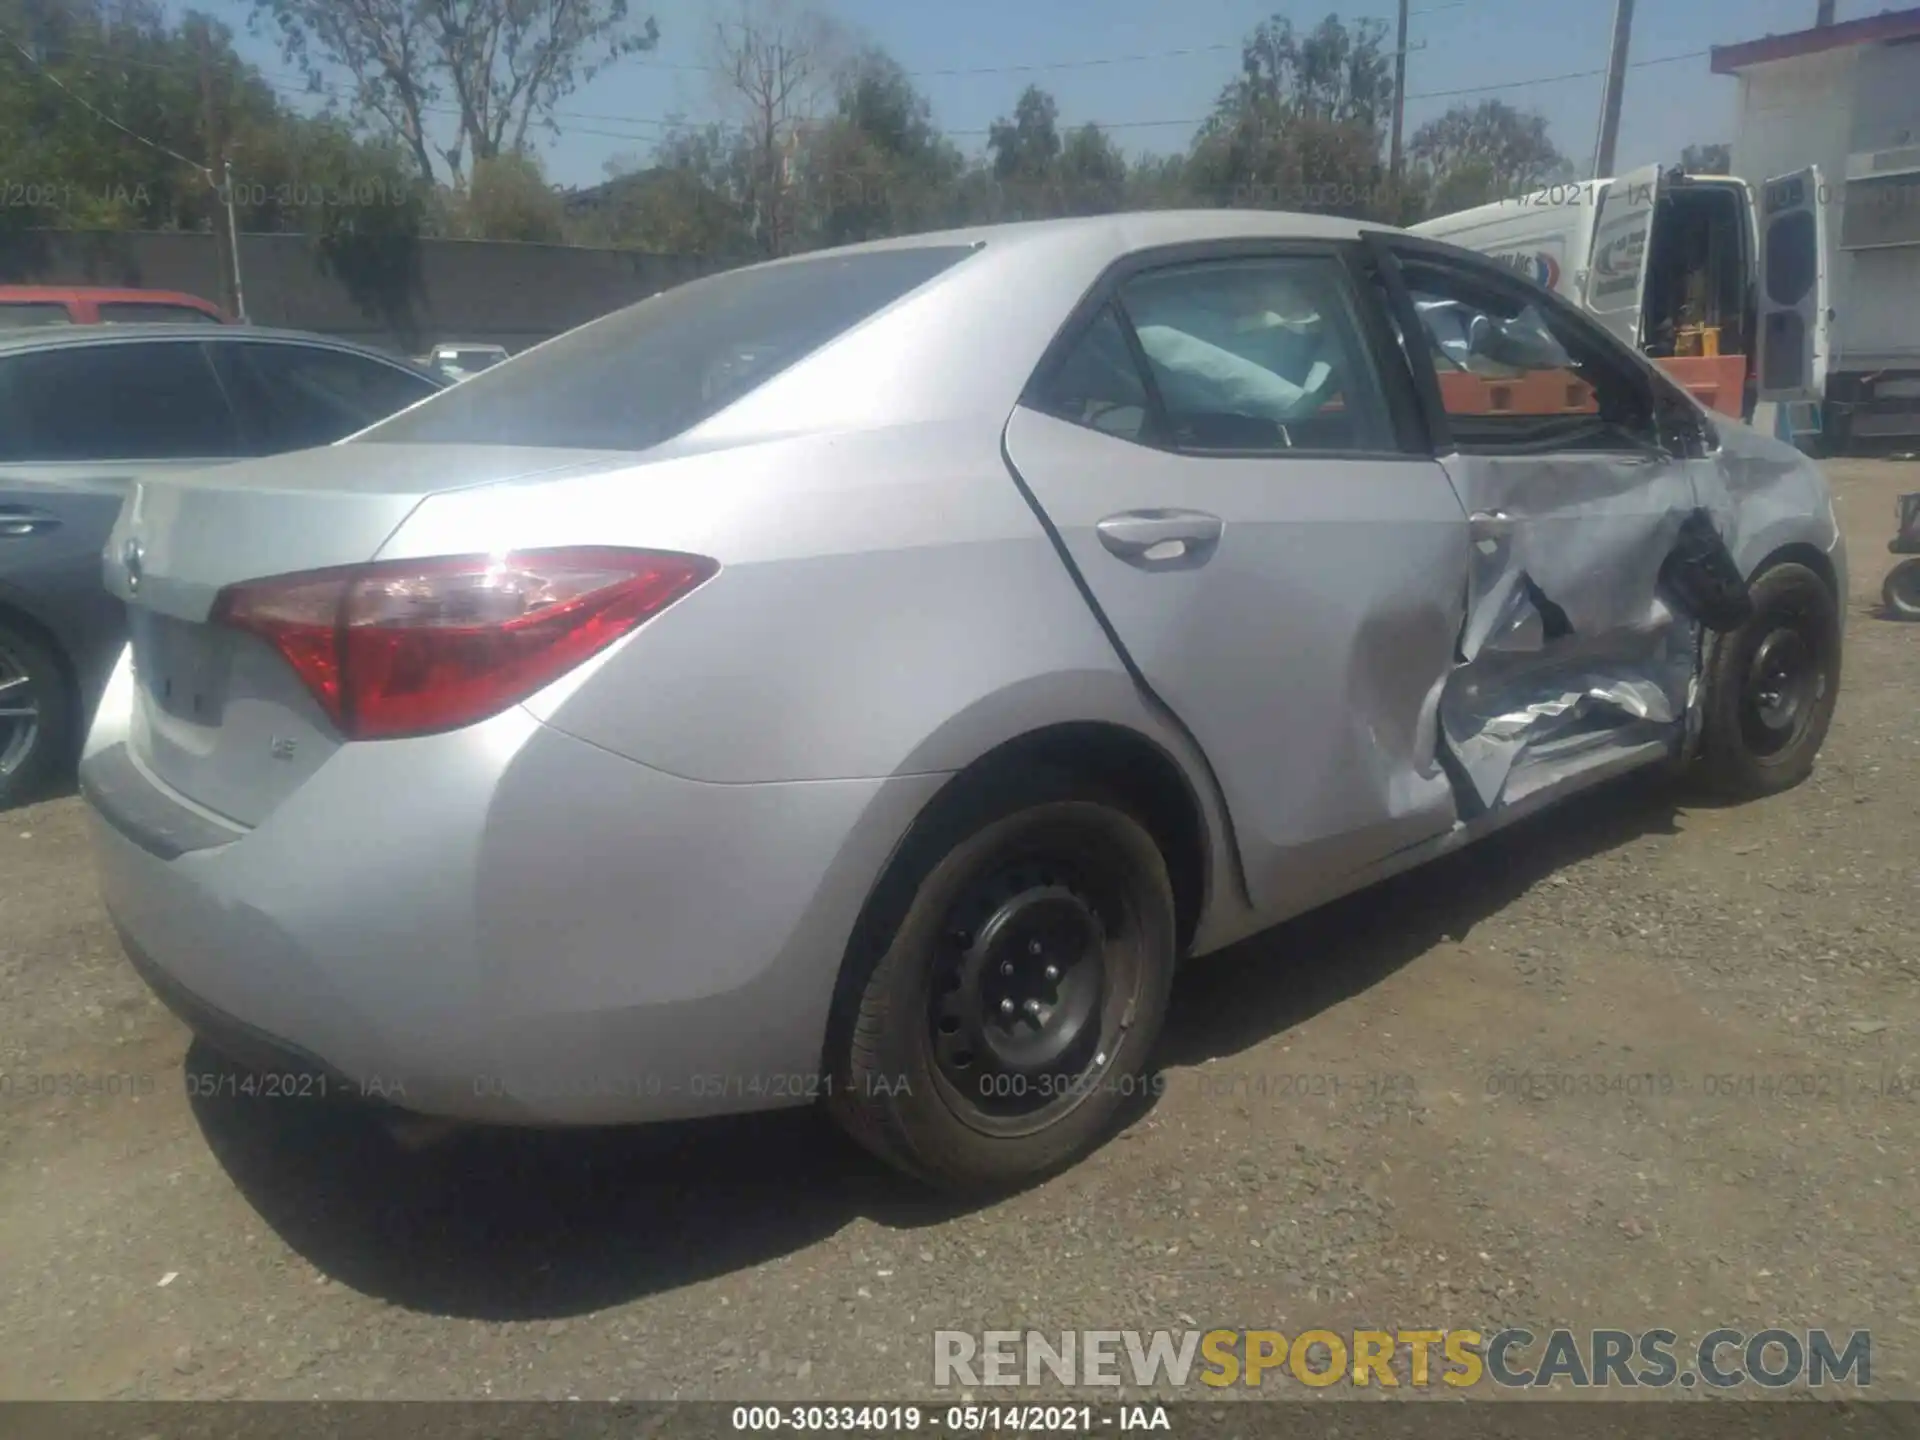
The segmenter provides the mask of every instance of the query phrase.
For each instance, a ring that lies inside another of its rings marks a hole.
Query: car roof
[[[1394,231],[1395,227],[1331,215],[1267,210],[1223,208],[1121,212],[1094,216],[976,225],[884,239],[793,256],[771,263],[786,264],[827,255],[853,254],[923,247],[982,244],[1000,251],[1053,244],[1070,238],[1110,252],[1117,258],[1134,251],[1190,243],[1242,239],[1352,240],[1368,230]]]
[[[98,325],[0,330],[0,355],[30,350],[68,348],[162,340],[186,340],[223,344],[257,341],[296,343],[336,349],[371,357],[419,371],[403,357],[352,341],[311,332],[251,326],[209,326],[203,323],[161,323]]]
[[[82,299],[98,302],[111,302],[179,304],[196,309],[219,308],[203,298],[186,292],[129,287],[15,285],[0,285],[0,301],[63,301]]]

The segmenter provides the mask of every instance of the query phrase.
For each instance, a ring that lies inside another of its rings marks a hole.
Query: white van
[[[1746,182],[1732,177],[1688,175],[1651,166],[1624,176],[1571,183],[1426,221],[1412,230],[1489,255],[1584,307],[1623,339],[1645,351],[1711,407],[1747,418],[1757,402],[1818,403],[1824,398],[1829,343],[1825,222],[1817,167],[1767,181],[1758,200]]]

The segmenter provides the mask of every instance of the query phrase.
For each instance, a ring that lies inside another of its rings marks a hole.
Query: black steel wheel
[[[1840,681],[1841,635],[1837,600],[1820,576],[1804,566],[1788,563],[1769,568],[1750,586],[1755,610],[1747,625],[1715,640],[1707,667],[1706,720],[1702,746],[1707,775],[1716,788],[1738,798],[1770,794],[1795,786],[1809,774],[1830,725]]]
[[[66,677],[55,656],[35,635],[0,619],[0,809],[30,798],[70,749],[72,708]]]
[[[833,1111],[853,1135],[888,1162],[944,1189],[979,1189],[1017,1184],[1045,1173],[1097,1144],[1129,1097],[1145,1098],[1157,1082],[1144,1067],[1163,1020],[1176,956],[1173,902],[1165,861],[1145,827],[1120,804],[1063,778],[1041,774],[1005,788],[997,783],[936,821],[920,864],[902,857],[917,882],[885,950],[843,995],[846,1008],[831,1061]]]
[[[1920,621],[1920,556],[1902,561],[1890,571],[1883,582],[1882,597],[1886,611],[1893,618],[1908,621]]]

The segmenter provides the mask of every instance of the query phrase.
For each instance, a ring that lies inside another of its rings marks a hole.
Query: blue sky
[[[1031,81],[1053,91],[1065,123],[1102,122],[1128,152],[1182,149],[1237,61],[1237,44],[1259,20],[1278,11],[1306,29],[1329,12],[1393,20],[1394,0],[1345,0],[1289,5],[1267,0],[965,0],[937,5],[918,0],[834,0],[822,6],[863,38],[886,47],[918,79],[940,125],[969,153],[983,146],[985,130]],[[1455,103],[1494,96],[1547,115],[1555,141],[1584,175],[1593,153],[1602,81],[1594,72],[1608,61],[1612,0],[1411,0],[1408,131]],[[1816,0],[1639,0],[1616,168],[1675,161],[1686,143],[1730,140],[1736,81],[1711,74],[1704,54],[1657,64],[1647,62],[1811,25]],[[542,158],[556,183],[589,184],[604,178],[608,160],[645,155],[664,121],[678,113],[699,120],[718,116],[704,64],[714,6],[693,0],[662,0],[651,8],[663,32],[659,50],[611,67],[562,103],[559,136],[541,138]],[[200,0],[236,30],[242,51],[292,92],[297,86],[272,44],[248,33],[246,0]],[[1886,0],[1839,0],[1839,19],[1877,12]]]

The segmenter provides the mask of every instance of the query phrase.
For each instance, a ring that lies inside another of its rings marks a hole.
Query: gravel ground
[[[1876,1392],[1920,1397],[1915,1138],[1920,1135],[1920,924],[1914,892],[1920,765],[1920,631],[1874,617],[1895,492],[1920,485],[1920,466],[1832,464],[1855,567],[1844,697],[1819,771],[1796,792],[1742,808],[1709,808],[1636,780],[1195,966],[1182,982],[1164,1055],[1167,1091],[1127,1132],[1071,1174],[985,1209],[933,1202],[881,1172],[808,1113],[608,1134],[482,1135],[408,1153],[362,1116],[316,1106],[188,1097],[182,1062],[215,1067],[127,970],[97,902],[77,800],[62,797],[0,818],[0,1113],[0,1397],[876,1398],[929,1395],[934,1328],[1067,1327],[1548,1325],[1872,1329]],[[23,1093],[21,1076],[48,1072],[124,1076],[132,1094],[45,1098]],[[1521,1095],[1505,1075],[1606,1077],[1543,1084]]]

